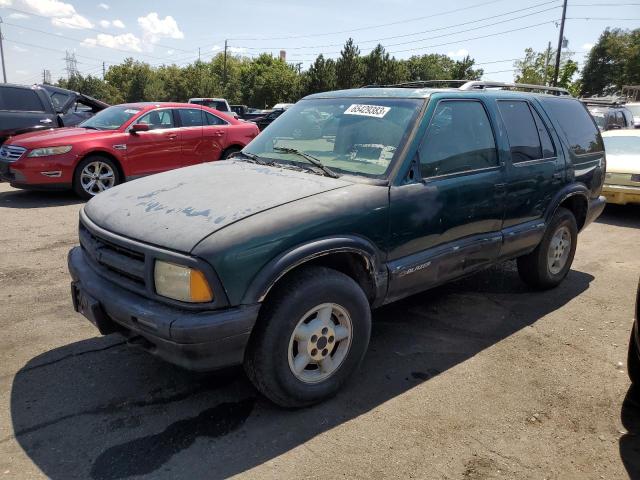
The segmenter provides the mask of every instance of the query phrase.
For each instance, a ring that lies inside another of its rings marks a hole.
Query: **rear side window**
[[[437,106],[420,150],[421,170],[423,178],[438,176],[498,166],[498,161],[494,137],[488,117],[482,104],[476,101],[442,101]]]
[[[525,101],[498,101],[498,107],[505,124],[510,144],[512,162],[517,163],[554,157],[555,153],[553,145],[548,132],[537,112]]]
[[[0,88],[0,106],[3,110],[26,111],[34,111],[41,112],[45,111],[38,95],[34,90],[28,89],[9,87]]]
[[[203,125],[202,110],[198,109],[178,109],[181,125],[184,127],[197,127]]]
[[[208,112],[203,112],[205,116],[207,126],[208,125],[225,125],[228,123],[227,122],[212,114]]]
[[[583,104],[577,100],[560,98],[545,98],[544,104],[551,116],[555,117],[567,139],[574,154],[584,154],[602,152],[604,148],[600,134],[587,110]]]
[[[505,124],[510,145],[512,162],[516,163],[541,159],[542,158],[542,149],[536,124],[527,102],[523,101],[498,101],[499,110]]]

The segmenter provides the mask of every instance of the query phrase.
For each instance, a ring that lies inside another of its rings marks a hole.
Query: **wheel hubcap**
[[[555,232],[551,240],[549,247],[547,259],[548,261],[548,268],[550,272],[555,275],[559,273],[565,266],[567,262],[571,248],[571,235],[569,230],[566,226],[562,226]]]
[[[299,321],[290,338],[288,354],[289,367],[296,378],[306,383],[315,383],[325,380],[335,373],[342,364],[348,353],[351,344],[352,332],[352,322],[348,313],[342,306],[332,303],[326,303],[317,306],[307,312]]]
[[[104,162],[96,161],[88,164],[82,170],[80,177],[81,184],[84,191],[93,196],[101,192],[114,186],[115,182],[115,175],[113,170],[110,165]]]

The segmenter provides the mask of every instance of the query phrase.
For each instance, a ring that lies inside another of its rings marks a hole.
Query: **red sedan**
[[[133,103],[109,107],[74,128],[63,128],[15,136],[6,141],[0,148],[0,177],[18,188],[72,188],[80,197],[89,198],[124,181],[172,169],[225,158],[242,148],[260,133],[256,124],[241,121],[208,107],[178,103]]]

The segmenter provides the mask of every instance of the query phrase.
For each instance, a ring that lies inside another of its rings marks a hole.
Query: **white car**
[[[226,99],[222,98],[190,98],[187,103],[202,105],[223,112],[234,117],[234,118],[238,118],[237,113],[231,110],[230,106]]]
[[[640,102],[632,102],[634,103],[629,103],[625,104],[625,107],[630,110],[633,116],[634,124],[635,128],[640,128]]]
[[[608,203],[613,203],[623,205],[630,203],[640,204],[640,129],[627,129],[625,130],[613,130],[607,131],[602,134],[605,146],[607,163],[605,180],[602,193],[606,198]]]
[[[272,110],[277,110],[281,109],[285,110],[289,108],[295,104],[292,103],[276,103],[272,108]]]

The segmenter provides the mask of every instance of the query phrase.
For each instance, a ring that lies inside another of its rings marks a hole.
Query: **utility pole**
[[[7,83],[6,72],[3,44],[3,36],[1,28],[2,20],[1,16],[0,18],[0,54],[2,66],[3,74],[3,83]]]
[[[103,81],[105,79],[106,71],[106,66],[104,60],[102,63],[102,77]]]
[[[223,86],[225,90],[225,94],[226,96],[227,75],[227,59],[228,41],[229,40],[225,39],[224,53],[223,74]]]
[[[201,50],[199,46],[198,48],[198,62],[202,61],[201,60]]]
[[[545,86],[548,86],[548,69],[550,61],[551,51],[551,43],[549,40],[546,56],[545,62],[544,77],[544,82],[543,82]]]
[[[567,0],[564,0],[563,5],[562,17],[560,27],[557,52],[556,53],[556,57],[554,73],[553,86],[557,86],[557,82],[559,73],[561,54],[562,47],[564,36],[564,30],[566,15],[567,4]]]

